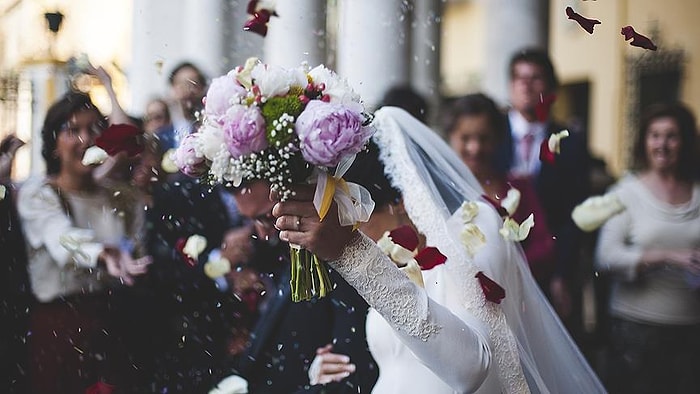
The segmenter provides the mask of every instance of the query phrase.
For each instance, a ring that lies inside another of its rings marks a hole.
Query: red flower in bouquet
[[[632,26],[626,26],[621,29],[621,33],[624,37],[625,41],[632,40],[629,45],[643,48],[648,50],[657,51],[657,46],[649,38],[635,31]]]
[[[597,24],[601,24],[600,20],[590,19],[582,16],[574,11],[572,7],[566,7],[566,13],[569,19],[571,19],[575,21],[585,30],[590,34],[593,34],[595,25]]]
[[[143,139],[143,132],[135,126],[127,124],[116,124],[110,126],[106,129],[96,138],[95,143],[97,146],[106,151],[108,155],[113,156],[121,152],[125,152],[130,158],[140,153],[144,150]]]
[[[485,296],[488,301],[498,304],[505,298],[505,290],[499,285],[494,281],[487,276],[480,270],[475,276],[478,280]]]

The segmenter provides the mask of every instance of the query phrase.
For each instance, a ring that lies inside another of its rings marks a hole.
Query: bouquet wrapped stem
[[[332,289],[332,283],[329,276],[329,273],[324,264],[317,256],[298,245],[290,244],[291,271],[291,277],[290,282],[292,302],[308,301],[314,298],[321,298],[327,295]]]

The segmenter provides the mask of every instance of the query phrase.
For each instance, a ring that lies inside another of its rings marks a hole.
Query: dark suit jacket
[[[230,293],[220,291],[213,280],[203,274],[203,265],[210,250],[219,247],[225,232],[237,224],[229,219],[219,193],[196,180],[182,176],[174,181],[155,186],[153,206],[147,211],[147,251],[153,258],[147,277],[140,279],[136,286],[121,293],[121,310],[127,314],[121,319],[127,323],[125,330],[142,375],[142,391],[195,394],[206,393],[230,371],[224,367],[227,358],[226,345],[232,331],[246,316],[246,309],[242,302]],[[198,233],[207,239],[207,247],[197,265],[190,267],[175,249],[177,239],[185,238]]]
[[[590,157],[586,141],[582,133],[572,133],[569,137],[562,140],[561,145],[561,152],[557,157],[554,165],[542,162],[540,170],[533,179],[537,194],[544,209],[549,227],[556,238],[556,258],[555,275],[567,278],[573,274],[578,260],[582,237],[581,231],[576,227],[571,218],[571,213],[574,207],[588,197],[590,193]],[[510,124],[506,114],[506,122],[508,129],[505,139],[497,153],[497,165],[507,172],[512,168],[515,154],[515,147]],[[567,127],[551,122],[547,126],[547,138],[552,134],[560,131]]]
[[[239,362],[237,369],[248,381],[252,393],[345,393],[370,392],[378,376],[378,369],[369,352],[365,332],[365,323],[368,306],[355,290],[335,272],[331,270],[331,278],[337,286],[327,297],[307,302],[295,303],[291,301],[289,281],[288,246],[280,245],[272,254],[262,258],[274,264],[260,269],[274,275],[278,290],[261,316],[254,330],[250,346]],[[356,372],[341,382],[322,386],[308,386],[308,369],[315,356],[316,349],[332,342],[334,352],[348,355],[357,368]]]

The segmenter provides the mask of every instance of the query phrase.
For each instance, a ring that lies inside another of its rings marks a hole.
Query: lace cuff
[[[416,285],[388,259],[371,239],[358,231],[358,236],[344,250],[338,259],[329,263],[350,285],[354,287],[370,306],[377,310],[394,329],[426,341],[430,336],[439,331],[439,326],[430,320],[428,310],[428,297],[424,290]]]

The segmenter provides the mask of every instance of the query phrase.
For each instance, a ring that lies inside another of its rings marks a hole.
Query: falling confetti
[[[655,51],[657,50],[657,46],[647,37],[641,34],[636,32],[632,26],[626,26],[621,29],[621,33],[624,37],[626,41],[632,40],[629,45]]]
[[[597,24],[601,24],[600,20],[590,19],[585,17],[575,12],[571,7],[566,7],[566,13],[569,19],[571,19],[575,21],[585,30],[590,34],[593,34],[595,25]]]

